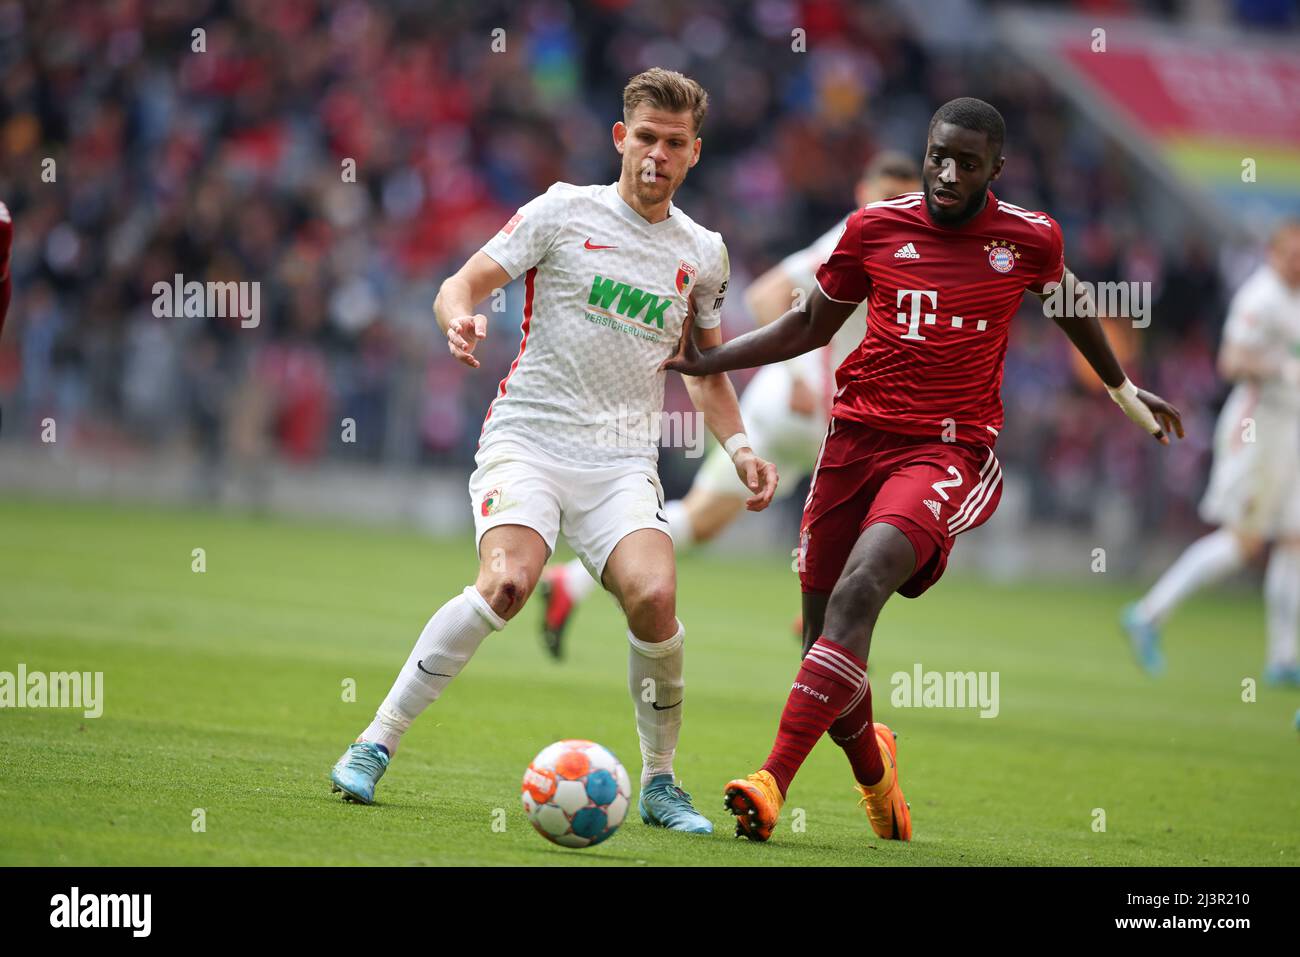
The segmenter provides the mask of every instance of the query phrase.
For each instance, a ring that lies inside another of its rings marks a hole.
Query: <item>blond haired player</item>
[[[674,556],[657,475],[657,449],[649,422],[662,412],[665,375],[659,365],[674,353],[690,308],[701,344],[720,345],[720,309],[730,269],[722,237],[694,223],[671,199],[699,158],[707,95],[697,82],[677,73],[654,68],[631,79],[623,93],[623,120],[612,125],[613,143],[622,158],[618,183],[592,186],[556,185],[524,206],[441,288],[433,308],[454,357],[474,369],[476,344],[488,335],[487,319],[472,307],[512,279],[526,277],[520,352],[487,412],[469,490],[480,563],[477,580],[441,607],[429,621],[376,716],[333,768],[332,783],[349,798],[367,804],[410,722],[439,697],[488,635],[505,627],[530,596],[561,533],[627,614],[630,684],[643,760],[639,809],[645,823],[693,833],[710,833],[712,826],[675,782],[673,763],[682,717],[684,627],[676,617]],[[767,507],[776,489],[776,469],[750,449],[735,392],[725,374],[689,383],[693,401],[730,455],[755,511]]]
[[[1268,636],[1265,681],[1272,684],[1300,686],[1297,633],[1300,622],[1300,222],[1289,221],[1273,233],[1268,259],[1250,276],[1234,296],[1224,329],[1219,361],[1220,374],[1236,384],[1220,414],[1214,441],[1214,459],[1209,486],[1200,507],[1202,518],[1219,528],[1190,545],[1141,600],[1124,610],[1123,622],[1139,664],[1152,675],[1164,670],[1159,630],[1175,608],[1195,591],[1238,570],[1272,544],[1264,584]]]
[[[740,404],[753,446],[771,458],[783,480],[777,499],[789,494],[802,477],[812,472],[827,425],[834,392],[836,367],[858,346],[866,332],[866,303],[853,312],[826,347],[761,369],[747,385]],[[684,499],[667,502],[664,509],[676,549],[712,541],[741,514],[747,497],[724,450],[716,449],[705,459]],[[845,227],[843,218],[810,245],[790,255],[761,276],[746,291],[745,300],[759,327],[774,321],[793,305],[807,299],[815,285],[815,271],[829,257]],[[553,656],[561,657],[563,636],[578,604],[590,594],[596,583],[577,558],[565,564],[548,568],[540,585],[545,608],[542,624],[543,641]],[[866,167],[854,191],[857,207],[921,188],[917,164],[905,155],[887,150],[876,155]]]

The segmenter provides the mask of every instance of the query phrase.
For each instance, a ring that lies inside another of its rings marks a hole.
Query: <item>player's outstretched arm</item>
[[[1300,357],[1284,353],[1280,354],[1234,342],[1225,340],[1218,356],[1218,371],[1225,380],[1232,382],[1260,382],[1279,377],[1293,386],[1300,386]]]
[[[687,376],[701,376],[784,361],[828,344],[835,333],[858,305],[828,299],[818,287],[814,289],[803,309],[791,309],[774,322],[712,348],[701,348],[693,335],[693,323],[689,315],[685,325],[678,353],[664,362],[660,368],[677,371]]]
[[[693,404],[701,412],[710,431],[731,456],[739,477],[752,494],[745,504],[749,511],[761,511],[769,505],[777,487],[778,477],[775,465],[758,457],[748,443],[736,393],[728,376],[724,372],[697,377],[687,376],[684,380]],[[720,326],[693,332],[694,344],[712,349],[721,343]],[[694,310],[689,307],[687,323],[682,335],[692,334]]]
[[[1175,434],[1181,439],[1184,435],[1180,412],[1172,405],[1155,394],[1137,388],[1126,376],[1102,329],[1090,291],[1077,285],[1074,275],[1066,268],[1062,276],[1062,284],[1069,290],[1084,289],[1086,293],[1073,315],[1053,314],[1052,318],[1063,331],[1097,374],[1114,400],[1130,419],[1163,444],[1169,445],[1169,434]],[[1037,294],[1041,300],[1047,300],[1050,290]]]
[[[782,262],[770,268],[747,287],[744,298],[745,303],[754,319],[756,328],[766,326],[780,318],[795,299],[798,288]],[[790,381],[789,410],[800,415],[810,416],[816,412],[819,401],[817,393],[801,374],[798,364],[790,361],[786,368]]]
[[[444,281],[434,302],[433,307],[439,328],[446,334],[450,352],[456,359],[473,368],[478,368],[480,364],[472,354],[477,342],[485,338],[487,333],[487,319],[485,315],[472,313],[474,305],[484,300],[495,289],[503,287],[511,281],[507,271],[483,251],[474,254],[458,272]]]

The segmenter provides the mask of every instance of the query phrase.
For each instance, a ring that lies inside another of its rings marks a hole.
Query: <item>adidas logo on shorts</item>
[[[898,249],[894,255],[894,258],[903,259],[919,259],[921,258],[913,243],[909,242]]]
[[[940,506],[937,501],[929,500],[923,500],[923,504],[930,510],[936,520],[938,520],[940,515]]]

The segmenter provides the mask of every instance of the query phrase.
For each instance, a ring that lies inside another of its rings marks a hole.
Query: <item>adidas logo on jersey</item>
[[[940,515],[940,506],[938,502],[933,500],[923,500],[923,504],[930,510],[936,520],[938,520]]]
[[[921,258],[913,243],[909,242],[898,249],[894,255],[894,258],[903,259],[919,259]]]

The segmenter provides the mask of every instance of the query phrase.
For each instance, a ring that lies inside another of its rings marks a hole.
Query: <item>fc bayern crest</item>
[[[677,292],[681,295],[688,296],[692,285],[696,279],[697,273],[696,267],[683,260],[680,260],[675,282]]]
[[[995,240],[984,248],[989,254],[989,264],[996,271],[1003,274],[1009,273],[1013,269],[1020,254],[1016,250],[1015,245],[1003,241]]]

